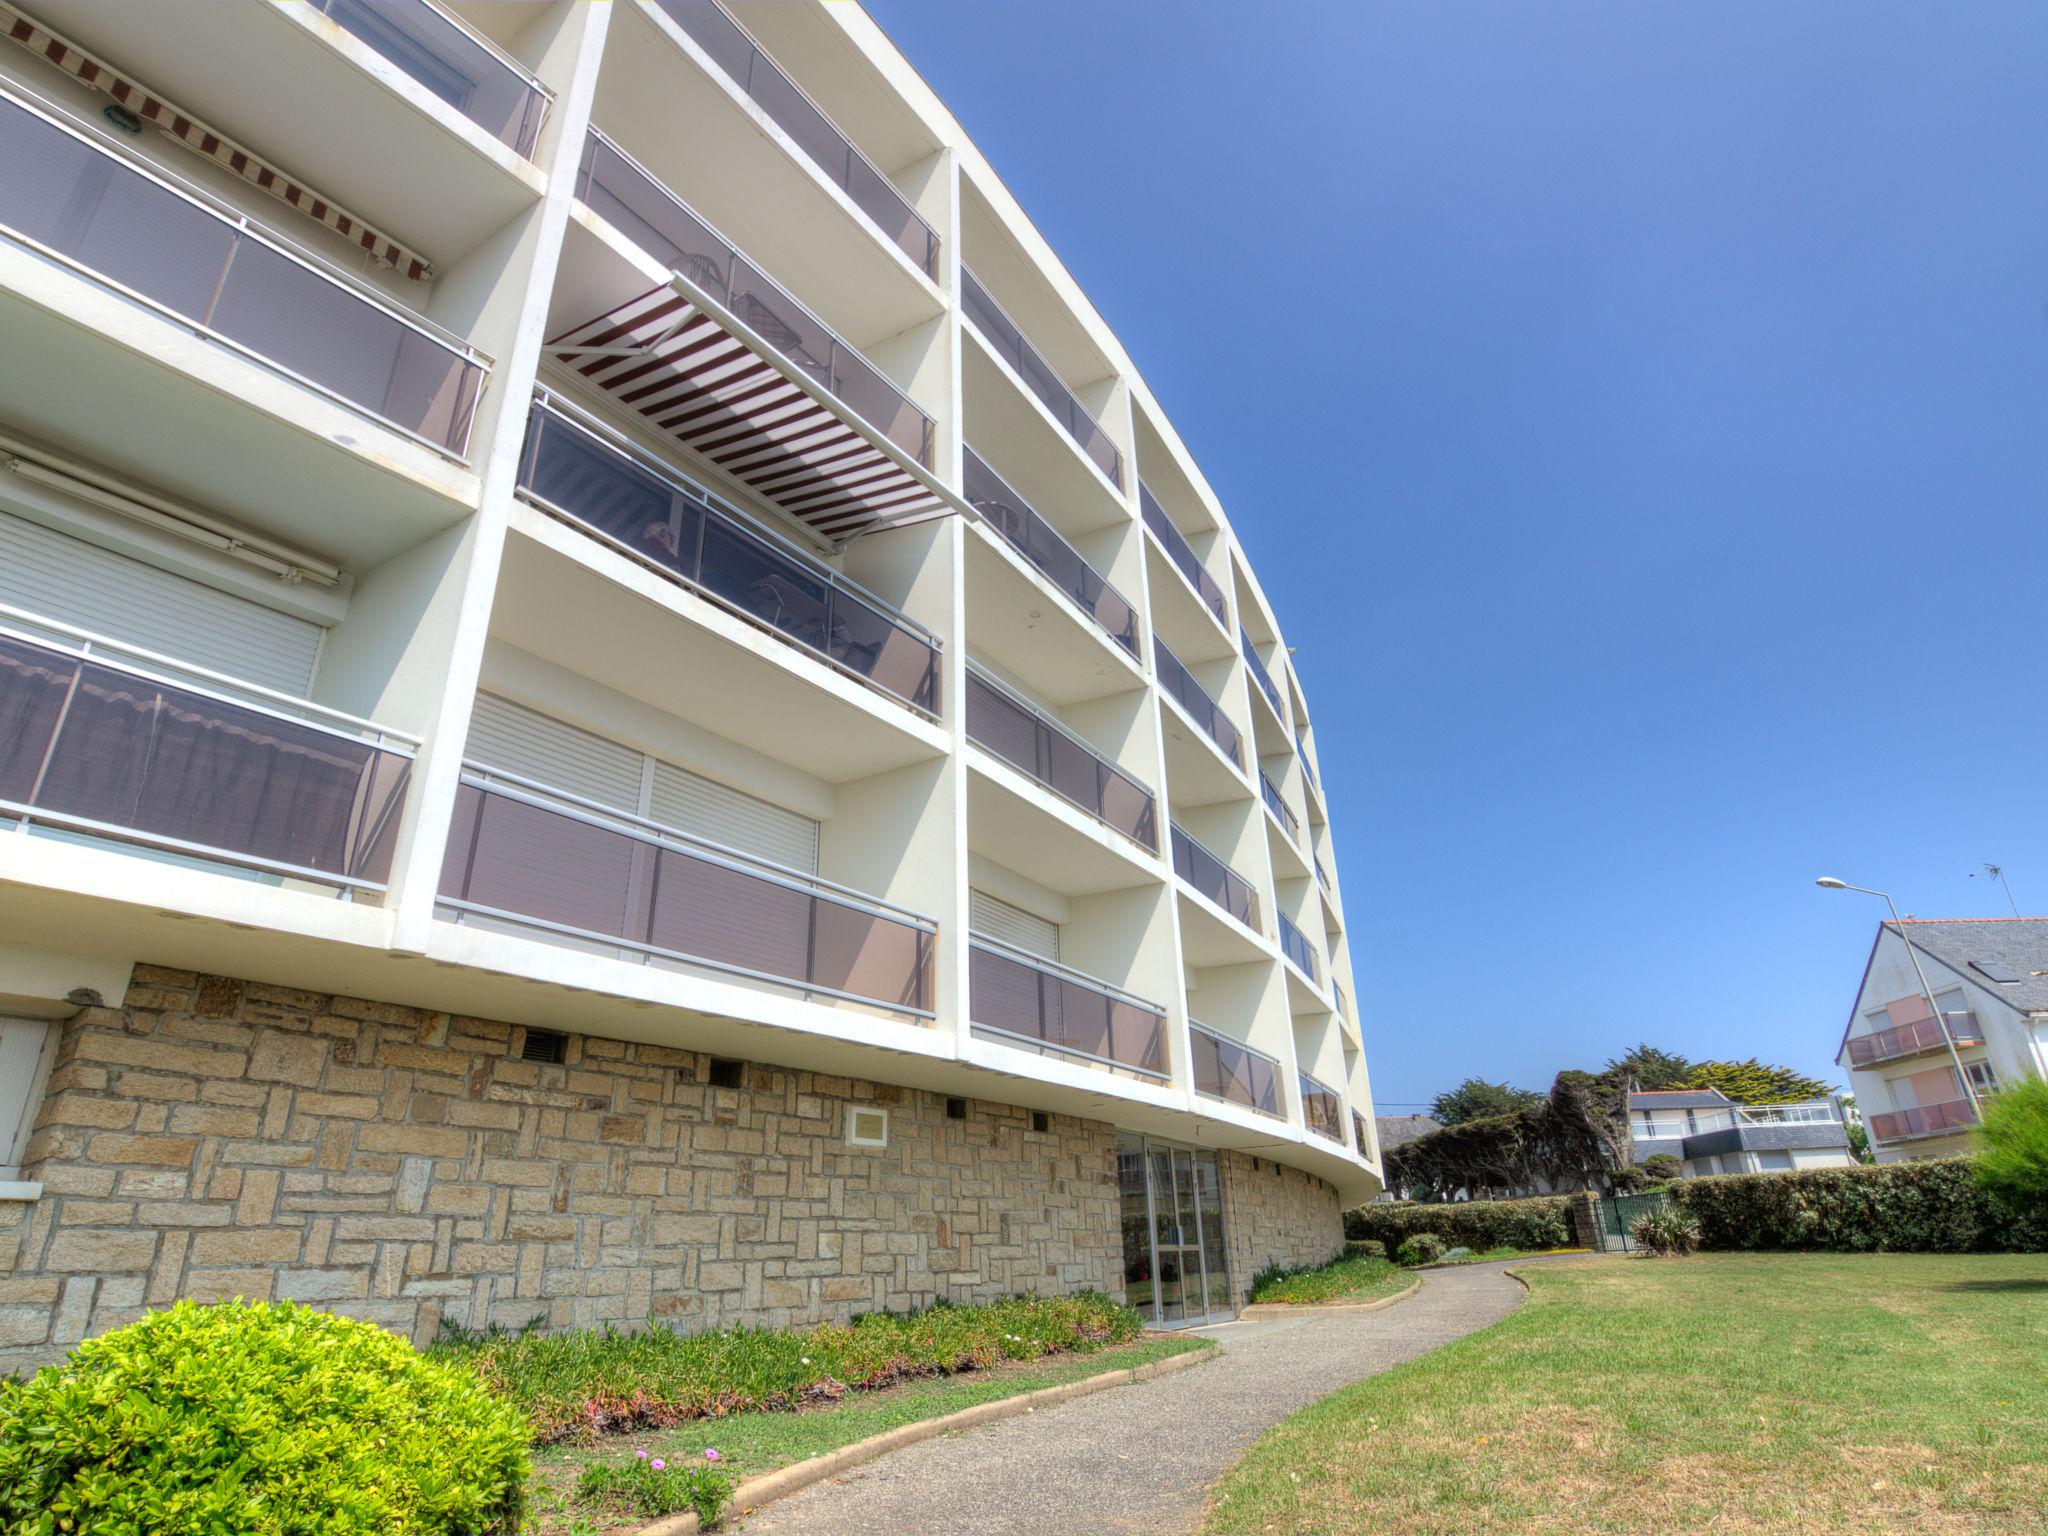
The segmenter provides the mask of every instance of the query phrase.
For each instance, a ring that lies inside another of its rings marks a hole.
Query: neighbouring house
[[[440,1325],[789,1325],[952,1300],[1102,1288],[1170,1327],[1229,1317],[1261,1269],[1326,1261],[1381,1178],[1323,759],[1282,625],[1218,496],[1118,338],[943,101],[857,4],[428,0],[332,5],[246,0],[0,4],[0,1275],[0,1373],[184,1297],[299,1298],[425,1338]]]
[[[2028,1075],[2048,1075],[2048,918],[1910,919],[1880,923],[1836,1057],[1848,1073],[1877,1159],[1884,1162],[1948,1156],[1967,1151],[1979,1100]],[[1932,998],[1927,997],[1912,961],[1916,953]]]
[[[1831,1097],[1772,1106],[1745,1106],[1717,1090],[1661,1090],[1632,1092],[1629,1103],[1633,1160],[1638,1167],[1660,1153],[1679,1158],[1684,1177],[1779,1171],[1845,1165],[1854,1162],[1841,1105]]]

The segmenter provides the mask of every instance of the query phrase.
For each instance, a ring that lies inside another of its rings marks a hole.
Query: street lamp
[[[1815,883],[1822,888],[1833,890],[1847,890],[1883,897],[1890,909],[1893,922],[1906,949],[1920,984],[1922,993],[1940,1030],[1960,1084],[1975,1114],[1981,1114],[1981,1103],[1961,1060],[1945,1018],[1935,1000],[1913,943],[1903,930],[1903,922],[1892,898],[1887,892],[1850,885],[1834,877],[1819,877]]]

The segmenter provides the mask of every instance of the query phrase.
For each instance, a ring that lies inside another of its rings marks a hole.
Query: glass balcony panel
[[[1977,1110],[1966,1098],[1932,1105],[1872,1114],[1868,1122],[1870,1133],[1880,1141],[1895,1141],[1942,1134],[1969,1127],[1977,1122]]]
[[[1340,1144],[1344,1141],[1341,1096],[1306,1073],[1301,1073],[1299,1079],[1305,1126],[1313,1133]]]
[[[1950,1037],[1958,1047],[1982,1045],[1983,1037],[1973,1015],[1965,1010],[1943,1014],[1940,1022],[1930,1017],[1851,1039],[1848,1043],[1852,1063],[1865,1066],[1935,1050],[1945,1050]]]
[[[962,308],[984,340],[1018,373],[1021,379],[1065,431],[1113,482],[1120,482],[1121,453],[1101,427],[973,274],[962,266]]]
[[[1262,798],[1283,825],[1291,841],[1300,842],[1300,826],[1298,820],[1287,805],[1278,788],[1262,769],[1259,774]]]
[[[1161,688],[1174,698],[1235,764],[1242,767],[1244,762],[1241,733],[1216,702],[1155,634],[1154,640],[1155,662]]]
[[[204,856],[337,878],[343,884],[381,885],[388,879],[399,809],[410,779],[410,757],[257,707],[240,705],[22,639],[0,635],[0,796],[33,822],[38,811],[58,826],[68,820]]]
[[[1151,850],[1158,848],[1153,795],[1077,738],[1065,732],[970,663],[967,681],[967,731],[971,740],[1098,819]]]
[[[1135,610],[1103,577],[971,449],[965,451],[964,497],[982,514],[988,525],[1052,581],[1117,642],[1133,655],[1137,654]]]
[[[1274,1117],[1280,1114],[1274,1061],[1268,1056],[1195,1023],[1190,1030],[1192,1076],[1195,1089],[1206,1096],[1236,1103]]]
[[[1139,487],[1142,519],[1158,540],[1170,561],[1195,590],[1204,606],[1208,608],[1219,624],[1227,623],[1227,605],[1223,591],[1206,570],[1191,545],[1142,482]]]
[[[1153,1076],[1165,1076],[1164,1014],[1064,968],[976,937],[970,945],[970,1014],[974,1025]]]
[[[1279,691],[1273,679],[1262,662],[1248,633],[1240,628],[1241,651],[1255,682],[1269,701],[1276,715],[1284,718]]]
[[[795,872],[747,868],[723,856],[694,851],[680,835],[630,818],[595,817],[569,803],[548,805],[546,793],[498,788],[479,770],[462,785],[444,864],[440,893],[446,901],[571,932],[571,937],[617,940],[622,946],[912,1012],[931,1011],[931,928],[828,893]]]
[[[1282,952],[1312,981],[1319,983],[1319,964],[1316,950],[1307,938],[1284,913],[1276,913]]]
[[[255,233],[243,220],[227,217],[18,104],[0,97],[0,224],[352,405],[458,455],[464,452],[484,373],[480,361]]]
[[[1354,1137],[1353,1146],[1360,1156],[1369,1156],[1371,1146],[1364,1117],[1354,1110],[1351,1117]]]
[[[938,238],[902,193],[846,137],[716,0],[660,0],[662,10],[711,57],[721,70],[780,126],[806,155],[929,276],[937,276]]]
[[[433,6],[417,0],[314,0],[316,7],[445,102],[520,155],[530,159],[550,102],[545,89]]]
[[[1258,927],[1258,902],[1253,889],[1233,870],[1177,826],[1171,828],[1173,866],[1176,872],[1209,901],[1249,927]]]

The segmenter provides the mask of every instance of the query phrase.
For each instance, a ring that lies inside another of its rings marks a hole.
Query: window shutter
[[[1058,925],[977,889],[970,889],[970,926],[976,931],[1044,959],[1059,962],[1060,952]]]
[[[16,1179],[22,1153],[41,1102],[60,1027],[45,1020],[0,1017],[0,1180]]]
[[[807,874],[816,874],[818,866],[819,822],[662,761],[654,762],[649,817],[664,825]]]
[[[465,755],[482,765],[501,769],[631,814],[639,813],[643,755],[635,750],[496,696],[479,694],[472,719]]]

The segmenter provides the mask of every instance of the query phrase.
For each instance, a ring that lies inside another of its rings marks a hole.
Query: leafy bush
[[[187,1301],[76,1346],[66,1361],[23,1381],[0,1381],[0,1529],[23,1536],[130,1536],[146,1532],[263,1536],[318,1532],[323,1536],[468,1536],[517,1528],[528,1469],[525,1425],[517,1411],[495,1400],[471,1374],[422,1357],[408,1342],[375,1326],[287,1303],[201,1305]]]
[[[743,1411],[776,1411],[834,1402],[850,1390],[873,1390],[909,1379],[985,1369],[1005,1361],[1091,1351],[1131,1340],[1143,1329],[1138,1313],[1097,1292],[1054,1298],[1021,1297],[980,1306],[939,1305],[913,1314],[870,1313],[846,1324],[795,1330],[741,1328],[687,1335],[659,1327],[629,1333],[606,1329],[556,1334],[451,1331],[432,1347],[435,1356],[467,1364],[528,1418],[534,1438],[542,1444]]]
[[[1440,1238],[1430,1233],[1422,1232],[1413,1234],[1401,1243],[1397,1253],[1397,1260],[1402,1265],[1412,1267],[1434,1263],[1443,1256],[1445,1245]]]
[[[1681,1159],[1670,1153],[1658,1153],[1647,1158],[1640,1166],[1648,1178],[1659,1183],[1666,1183],[1682,1176],[1683,1166]]]
[[[1380,1287],[1399,1270],[1383,1257],[1348,1255],[1325,1265],[1286,1269],[1270,1265],[1253,1279],[1250,1299],[1254,1303],[1313,1304],[1336,1301],[1360,1291]]]
[[[1870,1166],[1850,1166],[1686,1180],[1671,1191],[1675,1204],[1698,1221],[1708,1250],[1807,1250],[1857,1252],[2048,1252],[2048,1217],[2019,1214],[1985,1194],[1975,1178],[1974,1159],[1964,1157]]]
[[[1384,1242],[1371,1239],[1347,1240],[1345,1247],[1347,1257],[1387,1258],[1387,1250]]]
[[[1346,1238],[1377,1240],[1393,1251],[1409,1236],[1420,1231],[1479,1250],[1505,1247],[1536,1251],[1568,1246],[1571,1241],[1568,1212],[1571,1202],[1560,1196],[1516,1200],[1449,1203],[1390,1202],[1367,1205],[1345,1212]]]
[[[1448,1249],[1440,1256],[1440,1262],[1453,1263],[1468,1261],[1474,1257],[1474,1252],[1469,1246],[1459,1245]]]
[[[1980,1131],[1981,1145],[1975,1169],[1978,1186],[1996,1202],[2019,1216],[2048,1217],[2048,1081],[2029,1078],[1987,1100]]]
[[[592,1463],[584,1468],[575,1490],[578,1501],[619,1513],[659,1516],[690,1510],[696,1514],[701,1530],[715,1528],[732,1496],[735,1481],[720,1464],[719,1452],[707,1447],[702,1456],[683,1463],[668,1462],[642,1448],[622,1464]]]
[[[1671,1205],[1664,1205],[1639,1217],[1630,1228],[1629,1235],[1638,1246],[1657,1256],[1682,1257],[1695,1251],[1701,1243],[1701,1228],[1697,1220]]]

